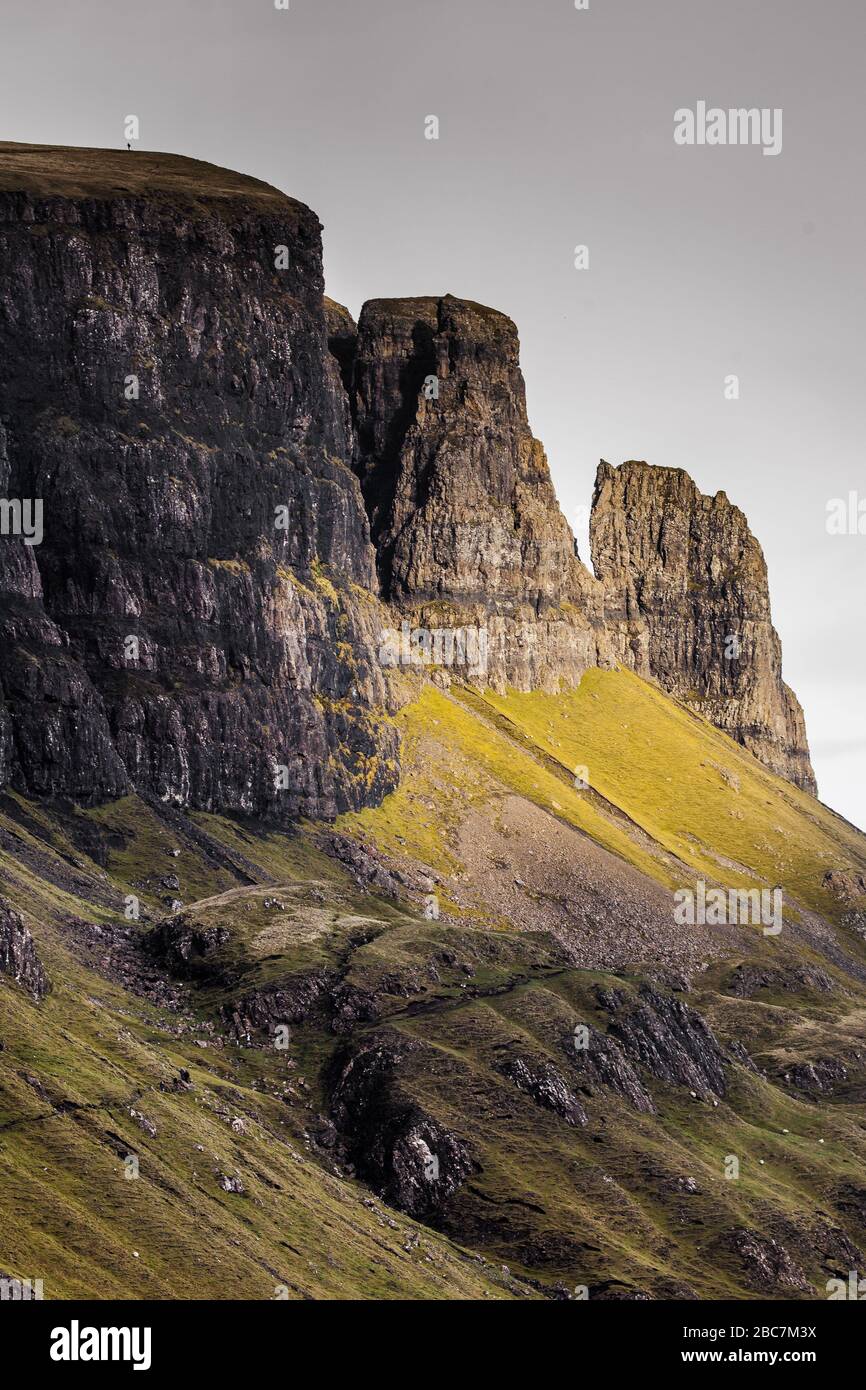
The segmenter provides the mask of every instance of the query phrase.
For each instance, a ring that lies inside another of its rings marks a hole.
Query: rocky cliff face
[[[554,493],[543,448],[529,430],[515,325],[499,312],[452,297],[370,301],[356,326],[347,311],[323,297],[320,226],[311,210],[259,182],[178,157],[0,145],[0,481],[6,533],[16,500],[42,507],[39,544],[13,533],[0,536],[0,785],[90,803],[136,791],[169,803],[285,819],[326,816],[378,800],[397,780],[396,738],[384,715],[395,697],[388,666],[425,666],[443,683],[452,677],[523,689],[575,684],[588,667],[622,661],[692,703],[776,770],[812,789],[802,714],[780,676],[779,640],[771,627],[764,560],[741,515],[724,497],[702,498],[685,474],[633,464],[599,471],[593,520],[594,578],[582,564]]]
[[[31,934],[20,915],[5,898],[0,897],[0,974],[9,977],[24,988],[36,1002],[44,998],[51,986],[39,957]]]
[[[3,663],[0,723],[0,783],[89,802],[133,787],[169,802],[277,816],[324,815],[382,796],[395,779],[394,737],[378,715],[387,696],[380,664],[374,557],[358,483],[350,468],[349,420],[338,368],[327,346],[319,223],[309,209],[260,183],[177,157],[1,146],[0,162],[0,484],[4,498],[42,500],[45,538],[36,546],[7,535],[0,540]]]
[[[605,587],[606,622],[619,628],[630,647],[636,669],[652,676],[669,692],[686,701],[779,773],[810,791],[815,791],[801,706],[781,677],[781,646],[771,620],[766,564],[742,512],[721,491],[714,497],[703,496],[685,472],[630,461],[616,468],[602,462],[597,474],[591,521],[592,554],[595,572]]]
[[[415,623],[430,628],[468,624],[485,629],[487,640],[486,662],[472,676],[525,689],[574,680],[608,654],[611,646],[603,627],[601,589],[576,556],[574,538],[556,501],[544,452],[528,424],[516,328],[507,316],[474,303],[447,297],[370,301],[363,307],[354,344],[347,326],[332,339],[348,383],[357,433],[356,465],[361,478],[385,597]]]
[[[557,504],[544,452],[528,426],[516,328],[509,318],[485,307],[450,297],[368,301],[356,329],[344,311],[331,319],[331,340],[351,402],[356,431],[356,466],[362,480],[385,597],[415,623],[432,627],[472,623],[484,628],[488,642],[486,666],[470,670],[472,680],[527,689],[576,682],[588,666],[621,661],[690,703],[783,776],[815,791],[801,708],[781,677],[781,647],[770,618],[766,565],[742,513],[723,496],[705,499],[685,473],[633,463],[599,469],[592,516],[594,579],[578,559],[571,531]]]

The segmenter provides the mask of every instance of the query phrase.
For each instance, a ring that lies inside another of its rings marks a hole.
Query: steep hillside
[[[43,1280],[46,1298],[577,1298],[814,1297],[866,1259],[866,838],[816,801],[800,707],[783,683],[763,558],[743,516],[722,495],[704,499],[684,474],[637,464],[600,468],[593,522],[595,578],[582,565],[527,418],[516,328],[504,314],[452,296],[370,301],[358,323],[323,294],[320,224],[309,208],[252,179],[174,156],[0,145],[0,1275]],[[38,502],[38,536],[16,522]]]
[[[629,672],[589,673],[577,690],[559,697],[422,688],[399,714],[405,776],[381,806],[288,836],[250,821],[182,814],[129,797],[100,809],[49,811],[11,796],[3,804],[0,880],[5,903],[22,914],[52,988],[42,998],[29,972],[0,976],[2,1067],[0,1268],[45,1279],[48,1296],[495,1296],[688,1297],[819,1297],[827,1279],[859,1266],[864,1239],[866,948],[866,840],[808,796],[776,778],[728,738]],[[680,926],[672,918],[672,890],[701,876],[714,883],[783,884],[784,928],[776,937],[755,926]],[[140,900],[139,923],[122,917],[131,893]],[[138,1178],[125,1178],[128,1155],[138,1156]],[[573,785],[578,755],[589,775]],[[633,741],[612,736],[631,721]]]
[[[289,1052],[241,1047],[183,987],[172,985],[141,948],[141,929],[160,912],[167,878],[205,894],[233,884],[298,878],[308,899],[331,900],[372,926],[400,915],[356,893],[345,871],[283,837],[228,827],[225,846],[201,828],[127,797],[106,815],[78,811],[55,817],[15,797],[6,797],[0,817],[0,951],[22,920],[51,985],[44,997],[0,969],[0,1270],[21,1279],[43,1279],[45,1298],[430,1298],[533,1297],[533,1293],[382,1204],[330,1158],[329,1121],[318,1112],[316,1072],[307,1079],[295,1043]],[[141,894],[141,925],[124,921],[124,898]],[[234,846],[262,855],[255,863]]]

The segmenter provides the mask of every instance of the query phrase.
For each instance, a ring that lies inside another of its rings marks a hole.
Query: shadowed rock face
[[[0,897],[0,973],[10,977],[28,991],[34,1000],[38,1002],[47,994],[51,986],[37,953],[33,939],[20,914],[4,899]]]
[[[349,1151],[360,1173],[391,1203],[406,1213],[428,1220],[436,1218],[475,1166],[468,1144],[428,1113],[401,1087],[400,1068],[406,1057],[423,1049],[387,1028],[373,1035],[356,1049],[343,1064],[332,1097],[332,1113],[349,1146]]]
[[[721,491],[713,498],[702,495],[685,472],[630,461],[616,468],[602,462],[597,474],[591,522],[593,569],[605,588],[606,621],[628,636],[636,669],[654,677],[666,691],[689,703],[781,775],[812,792],[816,790],[801,707],[781,677],[781,643],[772,625],[765,560],[742,512]]]
[[[135,789],[178,804],[275,816],[324,815],[380,797],[393,782],[395,741],[376,713],[387,695],[376,647],[378,629],[374,558],[358,483],[349,466],[351,428],[338,368],[327,346],[319,222],[310,210],[259,183],[172,156],[129,158],[126,187],[116,154],[67,150],[61,179],[53,151],[0,148],[0,485],[4,497],[43,499],[44,541],[33,548],[9,536],[0,540],[2,683],[0,783],[89,802]],[[278,247],[286,247],[287,269],[274,268]]]
[[[369,301],[360,315],[353,364],[347,366],[351,340],[345,329],[332,339],[349,385],[357,433],[356,465],[362,482],[385,597],[426,627],[475,623],[487,630],[489,649],[486,675],[493,685],[554,686],[561,677],[572,681],[608,655],[609,643],[602,625],[601,590],[577,557],[573,535],[557,503],[542,445],[533,436],[528,423],[516,328],[506,316],[472,302],[449,297]]]

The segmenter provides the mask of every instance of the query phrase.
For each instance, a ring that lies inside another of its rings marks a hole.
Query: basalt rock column
[[[573,536],[556,500],[544,451],[528,424],[516,328],[507,316],[473,302],[447,297],[368,301],[361,313],[350,371],[345,365],[357,434],[357,468],[362,482],[385,597],[414,622],[433,628],[477,624],[488,636],[487,679],[497,685],[554,687],[560,679],[575,682],[586,668],[605,658],[608,646],[602,625],[601,590],[576,555]],[[333,343],[348,361],[350,336],[346,327]]]
[[[597,474],[591,522],[592,557],[596,576],[604,584],[606,622],[631,636],[635,668],[649,673],[667,691],[685,701],[750,750],[771,769],[813,793],[816,789],[801,706],[781,677],[781,645],[771,619],[766,563],[744,515],[722,492],[704,497],[686,472],[629,461],[616,468],[601,462]]]

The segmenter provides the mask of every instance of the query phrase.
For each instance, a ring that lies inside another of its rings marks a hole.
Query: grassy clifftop
[[[22,191],[44,197],[87,198],[110,198],[130,195],[166,197],[185,202],[199,198],[216,199],[242,199],[264,210],[276,210],[296,201],[264,182],[205,162],[170,153],[78,147],[47,146],[0,141],[0,191]]]

